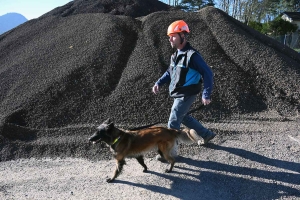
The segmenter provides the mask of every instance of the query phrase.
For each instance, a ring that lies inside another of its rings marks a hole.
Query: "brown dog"
[[[126,157],[135,157],[137,160],[144,168],[143,172],[147,172],[147,166],[145,165],[143,155],[149,151],[154,149],[158,149],[158,153],[167,160],[171,164],[169,169],[166,170],[167,173],[172,171],[175,161],[174,157],[170,154],[176,140],[177,139],[185,143],[197,142],[199,138],[198,134],[193,129],[180,131],[174,129],[170,129],[163,127],[157,127],[153,126],[151,127],[133,131],[119,129],[115,127],[113,123],[108,119],[101,124],[97,129],[98,129],[89,139],[89,141],[95,143],[103,141],[109,145],[112,151],[117,162],[116,168],[112,177],[112,178],[107,179],[107,182],[111,182],[119,175],[122,170]]]

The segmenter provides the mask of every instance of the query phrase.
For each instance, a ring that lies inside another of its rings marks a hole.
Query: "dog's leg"
[[[147,166],[145,165],[143,156],[140,156],[136,158],[140,165],[141,164],[144,168],[143,172],[147,172]]]
[[[123,168],[124,164],[126,164],[125,160],[123,158],[122,160],[118,160],[116,166],[116,170],[115,168],[114,174],[112,178],[108,178],[106,181],[109,183],[113,181],[121,172]]]
[[[157,151],[162,158],[164,158],[164,156],[161,150],[159,148],[158,151]]]
[[[170,152],[166,153],[165,152],[164,156],[166,160],[170,163],[170,168],[165,170],[166,174],[167,173],[171,172],[173,168],[175,163],[175,159],[170,155]]]
[[[167,173],[171,172],[173,168],[175,163],[175,159],[171,156],[171,151],[174,144],[162,144],[162,143],[158,145],[159,150],[158,151],[162,153],[163,157],[171,164],[169,169],[166,169],[165,172]]]

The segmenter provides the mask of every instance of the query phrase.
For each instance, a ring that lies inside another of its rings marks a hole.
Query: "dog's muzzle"
[[[102,138],[98,139],[94,136],[93,136],[89,138],[89,142],[93,143],[94,144],[98,143],[102,140],[100,139]]]

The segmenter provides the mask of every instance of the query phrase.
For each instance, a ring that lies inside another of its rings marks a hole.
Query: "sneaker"
[[[205,145],[206,144],[216,136],[216,134],[212,132],[209,133],[212,133],[208,136],[204,138],[202,139],[204,140],[198,140],[198,145]]]

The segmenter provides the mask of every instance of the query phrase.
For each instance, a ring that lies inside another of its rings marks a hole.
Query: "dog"
[[[116,161],[116,167],[112,177],[105,180],[109,183],[115,180],[121,172],[125,163],[125,157],[132,157],[136,158],[140,165],[142,165],[144,169],[143,172],[147,172],[148,169],[144,161],[143,155],[148,152],[154,149],[157,149],[159,154],[167,160],[170,164],[170,168],[164,171],[168,173],[171,172],[174,166],[175,160],[173,156],[171,155],[171,151],[177,139],[181,142],[186,143],[191,143],[196,142],[200,139],[196,132],[192,129],[176,130],[163,127],[153,126],[145,128],[138,130],[125,130],[115,127],[113,122],[109,118],[97,128],[97,130],[89,139],[90,142],[95,143],[102,141],[109,145],[112,152]]]

